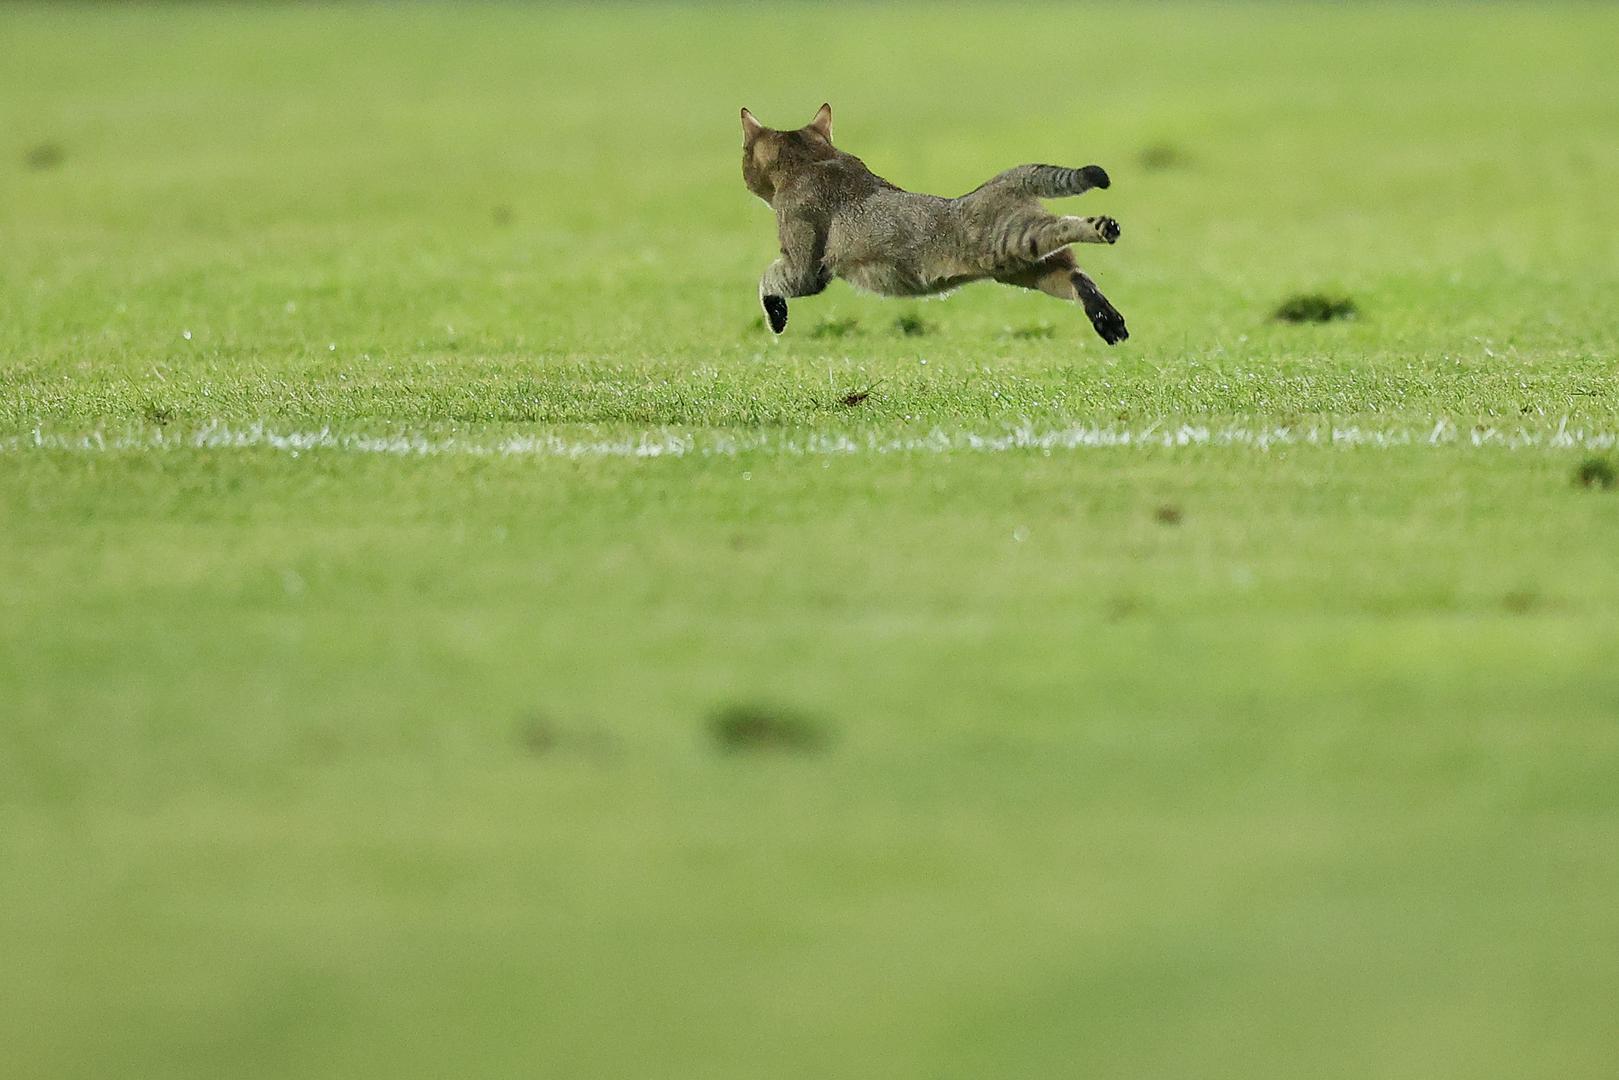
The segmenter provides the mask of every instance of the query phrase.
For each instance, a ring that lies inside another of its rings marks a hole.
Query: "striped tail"
[[[978,189],[995,186],[1040,198],[1053,198],[1079,195],[1093,188],[1109,188],[1110,180],[1105,170],[1096,165],[1089,165],[1078,169],[1044,164],[1025,164],[1003,172]]]

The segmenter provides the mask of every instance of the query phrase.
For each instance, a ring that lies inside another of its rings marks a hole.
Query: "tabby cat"
[[[807,127],[789,131],[764,128],[747,108],[740,110],[744,137],[743,176],[748,189],[770,205],[776,213],[781,254],[763,273],[758,294],[771,328],[777,335],[786,328],[789,298],[815,295],[837,276],[859,288],[885,296],[917,296],[941,293],[982,278],[1041,291],[1082,305],[1097,333],[1110,345],[1128,338],[1124,319],[1077,264],[1068,244],[1116,242],[1120,225],[1110,217],[1057,216],[1047,212],[1038,200],[1076,195],[1111,184],[1105,170],[1093,164],[1078,169],[1032,163],[1007,170],[964,196],[949,198],[905,191],[870,172],[860,159],[833,146],[831,107],[824,104]]]

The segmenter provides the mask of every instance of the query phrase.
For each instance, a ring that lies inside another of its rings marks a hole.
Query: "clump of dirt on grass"
[[[1283,301],[1272,314],[1276,320],[1292,323],[1320,323],[1355,318],[1358,314],[1358,309],[1353,299],[1345,295],[1320,292],[1295,294]]]
[[[1003,335],[1013,339],[1022,340],[1048,339],[1055,336],[1056,328],[1053,324],[1044,322],[1018,327],[1008,327],[1003,330]]]
[[[24,163],[28,168],[42,171],[58,167],[65,161],[66,155],[64,148],[59,144],[52,142],[42,142],[31,147],[24,153]]]
[[[504,227],[512,224],[515,219],[515,214],[512,206],[501,204],[493,207],[491,211],[491,219],[495,225]]]
[[[849,391],[838,398],[838,404],[844,407],[856,407],[869,400],[873,392],[882,381],[871,384],[862,389]]]
[[[932,326],[915,313],[905,313],[895,319],[894,328],[898,333],[904,336],[922,336],[932,332]]]
[[[850,317],[841,319],[824,319],[811,330],[811,336],[818,338],[842,338],[859,333],[858,319]]]
[[[1183,512],[1179,507],[1172,504],[1163,504],[1156,508],[1153,515],[1155,521],[1161,524],[1172,526],[1180,524],[1183,519]]]
[[[1170,142],[1156,142],[1145,147],[1139,152],[1138,160],[1142,168],[1147,171],[1167,171],[1185,168],[1191,164],[1191,158],[1183,149]]]
[[[795,711],[768,705],[742,703],[723,706],[710,715],[708,722],[709,733],[718,749],[726,753],[745,753],[768,752],[805,754],[822,751],[830,744],[830,737],[822,727],[809,718]]]
[[[1584,459],[1574,470],[1574,481],[1576,485],[1589,489],[1604,490],[1613,489],[1619,482],[1619,475],[1612,462],[1605,458],[1595,456]]]

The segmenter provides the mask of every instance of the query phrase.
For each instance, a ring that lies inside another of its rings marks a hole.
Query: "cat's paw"
[[[1116,243],[1121,234],[1121,227],[1115,219],[1105,216],[1092,218],[1092,224],[1100,238],[1106,243],[1111,244]]]
[[[1087,305],[1086,312],[1097,334],[1109,345],[1115,345],[1130,337],[1123,316],[1104,299],[1094,306]]]
[[[772,332],[779,335],[783,332],[787,324],[788,308],[784,297],[773,295],[764,295],[761,300],[764,309]]]
[[[1084,166],[1080,171],[1085,181],[1091,188],[1104,189],[1109,188],[1111,181],[1106,171],[1098,165],[1093,165]]]

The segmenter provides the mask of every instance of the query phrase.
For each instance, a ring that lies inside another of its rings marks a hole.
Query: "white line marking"
[[[63,433],[37,428],[21,436],[0,437],[0,453],[43,451],[94,453],[261,449],[297,454],[312,451],[401,456],[472,456],[580,459],[597,458],[730,457],[746,454],[813,457],[1030,451],[1043,453],[1115,448],[1231,447],[1264,451],[1287,447],[1390,448],[1410,446],[1569,450],[1611,450],[1619,445],[1619,432],[1573,425],[1565,418],[1552,425],[1500,427],[1472,425],[1441,417],[1431,425],[1378,427],[1321,423],[1285,426],[1251,426],[1159,421],[1140,427],[1080,424],[1045,428],[1028,423],[989,431],[954,431],[937,428],[916,435],[879,432],[748,432],[656,429],[630,434],[595,437],[543,432],[480,436],[434,435],[417,432],[381,434],[279,428],[261,421],[245,424],[212,422],[184,433],[161,428]]]

